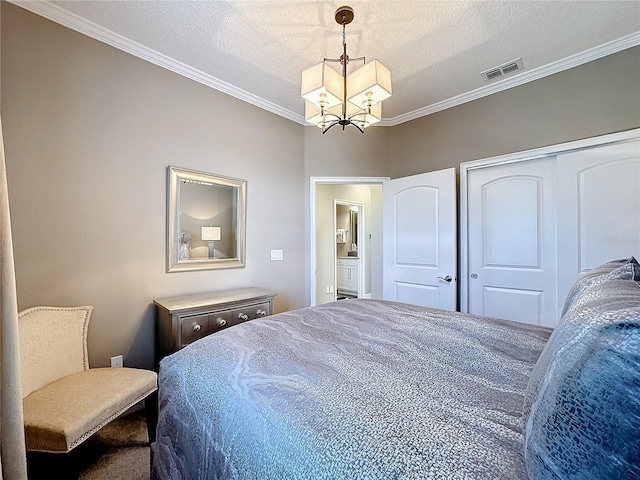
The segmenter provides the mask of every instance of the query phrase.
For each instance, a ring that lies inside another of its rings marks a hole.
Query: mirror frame
[[[166,273],[218,269],[241,268],[245,267],[247,181],[234,178],[221,176],[172,166],[168,166],[167,175],[167,225],[166,248]],[[200,258],[178,261],[179,242],[181,229],[179,220],[180,214],[180,186],[183,179],[192,181],[232,187],[236,188],[237,196],[237,205],[236,220],[237,224],[236,241],[236,257],[217,259]]]

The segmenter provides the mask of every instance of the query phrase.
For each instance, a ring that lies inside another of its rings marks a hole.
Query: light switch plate
[[[283,250],[281,249],[277,250],[271,250],[271,261],[282,261],[283,259]]]

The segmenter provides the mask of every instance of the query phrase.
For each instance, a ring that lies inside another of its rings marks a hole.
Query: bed
[[[493,479],[562,478],[557,467],[567,466],[567,441],[556,444],[546,441],[557,436],[557,401],[547,397],[550,376],[563,374],[556,367],[556,358],[568,369],[560,341],[548,341],[552,330],[537,326],[386,301],[370,300],[343,300],[334,303],[287,312],[243,323],[200,340],[161,361],[159,380],[159,422],[153,451],[152,479]],[[616,480],[640,473],[640,468],[633,460],[638,450],[621,452]],[[600,271],[605,276],[625,266],[637,291],[640,267],[619,260]],[[579,301],[604,285],[586,284],[572,294],[580,308],[569,308],[569,314],[584,311]],[[638,423],[633,420],[625,434],[631,449],[638,447]],[[631,310],[640,319],[640,297],[631,285]],[[638,404],[625,397],[621,406],[640,418]],[[640,379],[630,376],[622,395],[640,387]],[[638,345],[625,339],[623,349],[634,351],[639,372]],[[576,330],[570,320],[566,329],[557,328],[551,339]],[[568,468],[580,473],[572,463]]]

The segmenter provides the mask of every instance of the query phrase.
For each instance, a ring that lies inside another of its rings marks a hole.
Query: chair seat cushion
[[[157,389],[157,375],[154,371],[130,368],[94,368],[63,377],[34,391],[23,399],[26,443],[28,450],[56,452],[67,452],[83,441],[112,420],[146,397]]]

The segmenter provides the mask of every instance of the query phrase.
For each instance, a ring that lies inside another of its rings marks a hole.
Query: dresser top
[[[265,299],[276,296],[276,293],[265,289],[254,287],[243,288],[228,290],[170,297],[154,300],[155,304],[167,310],[171,313],[194,309],[207,306],[229,304],[251,300],[256,300]]]

